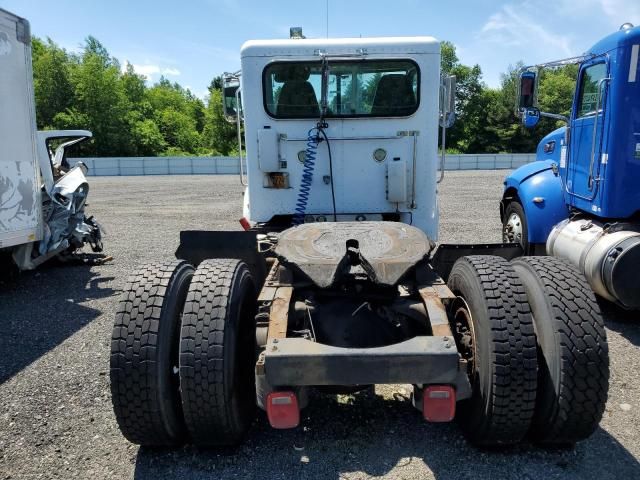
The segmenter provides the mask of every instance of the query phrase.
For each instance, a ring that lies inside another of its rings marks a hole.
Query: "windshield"
[[[415,113],[419,104],[419,70],[417,64],[408,60],[361,60],[329,62],[329,70],[326,117],[403,117]],[[268,65],[263,72],[263,85],[265,109],[269,115],[275,118],[318,118],[320,111],[322,62],[279,62]]]

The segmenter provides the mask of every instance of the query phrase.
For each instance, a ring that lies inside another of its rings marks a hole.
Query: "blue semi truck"
[[[565,259],[582,271],[597,294],[628,309],[640,309],[640,123],[640,28],[626,23],[618,31],[602,39],[581,56],[523,68],[520,73],[516,112],[526,127],[534,127],[542,116],[564,120],[566,125],[550,133],[539,143],[536,154],[537,161],[519,168],[506,178],[504,193],[500,206],[504,242],[519,242],[527,255],[547,254]],[[539,71],[543,68],[555,68],[570,64],[578,64],[578,77],[570,117],[539,111],[537,101]]]

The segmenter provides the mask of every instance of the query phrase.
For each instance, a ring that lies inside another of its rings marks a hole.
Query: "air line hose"
[[[292,220],[292,225],[296,226],[304,223],[305,216],[310,194],[318,146],[321,141],[326,140],[329,158],[330,177],[333,211],[333,220],[337,222],[335,195],[333,175],[332,157],[330,143],[325,131],[328,126],[325,120],[327,109],[327,98],[329,78],[329,66],[327,57],[323,55],[322,62],[322,87],[320,117],[316,126],[308,131],[307,144],[303,169],[303,173],[296,203],[295,210]]]
[[[310,129],[308,133],[307,144],[303,169],[303,173],[295,209],[295,213],[292,219],[292,226],[303,224],[305,216],[310,194],[318,146],[320,142],[325,141],[327,145],[329,160],[331,192],[332,196],[333,221],[337,221],[335,195],[333,176],[332,154],[329,140],[324,129],[324,124],[320,123],[315,127]]]
[[[313,177],[318,146],[321,139],[317,133],[318,127],[314,127],[308,131],[307,146],[305,152],[303,171],[301,182],[295,209],[295,213],[292,220],[294,226],[304,223],[304,219],[309,198]]]

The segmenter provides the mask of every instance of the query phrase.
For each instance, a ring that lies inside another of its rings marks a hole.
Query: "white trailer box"
[[[0,249],[17,245],[41,240],[43,234],[41,206],[40,179],[38,158],[35,107],[31,65],[30,30],[26,20],[0,9]]]

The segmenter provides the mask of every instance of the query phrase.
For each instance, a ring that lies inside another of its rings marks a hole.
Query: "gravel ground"
[[[126,479],[283,478],[523,479],[589,479],[640,478],[640,355],[640,322],[615,310],[608,313],[607,328],[611,354],[611,384],[609,402],[601,426],[591,438],[570,450],[544,450],[527,444],[499,452],[474,449],[465,442],[455,424],[426,424],[409,403],[407,386],[387,386],[352,396],[316,396],[303,414],[302,427],[289,432],[271,430],[261,415],[245,444],[237,450],[200,451],[190,447],[171,451],[143,449],[129,443],[120,435],[111,408],[108,371],[109,341],[118,295],[129,272],[141,263],[172,257],[181,228],[238,229],[242,190],[236,177],[170,177],[91,178],[90,210],[107,228],[106,250],[115,260],[104,266],[51,266],[21,276],[17,281],[0,288],[0,478]],[[441,188],[441,242],[499,242],[498,202],[503,172],[449,172]]]

